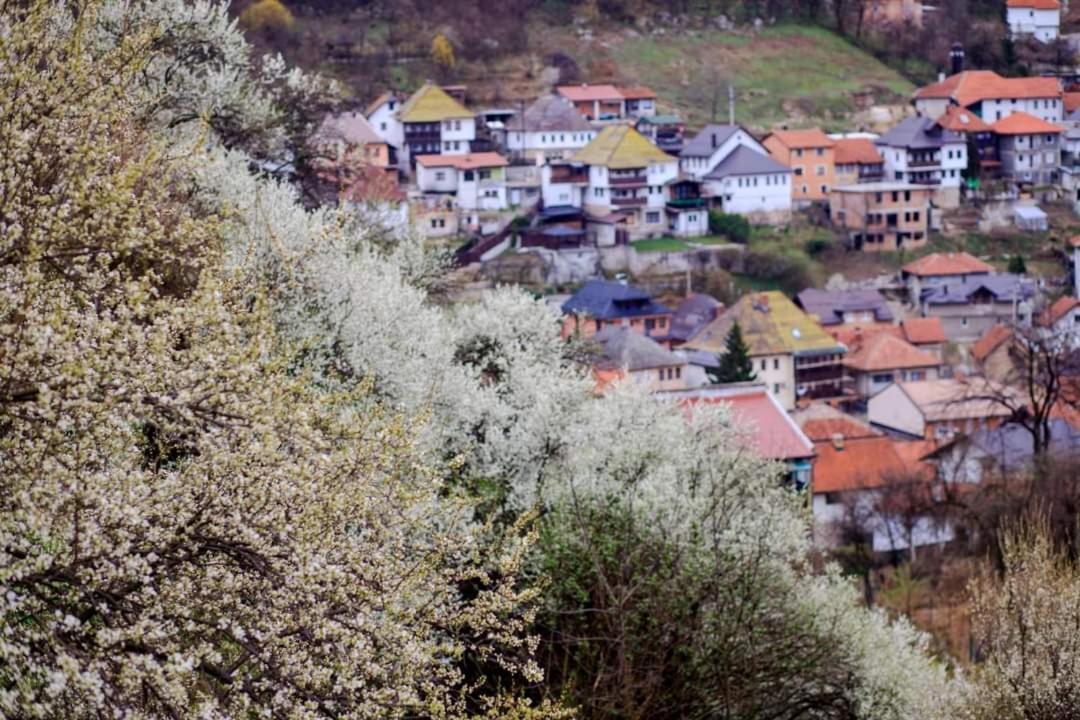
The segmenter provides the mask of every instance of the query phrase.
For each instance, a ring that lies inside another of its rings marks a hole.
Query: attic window
[[[792,328],[791,333],[794,338],[799,339],[801,338],[801,331],[797,328]]]

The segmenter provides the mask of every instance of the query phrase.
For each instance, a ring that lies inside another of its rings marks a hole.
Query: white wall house
[[[724,212],[745,215],[758,222],[785,222],[790,219],[792,204],[791,180],[793,171],[769,156],[758,152],[746,146],[740,146],[703,178],[703,195]]]
[[[1013,37],[1032,36],[1044,43],[1051,42],[1058,37],[1059,32],[1061,7],[1057,0],[1008,0],[1006,18],[1010,33]]]
[[[956,106],[970,111],[987,123],[994,123],[1016,112],[1024,112],[1049,122],[1061,122],[1065,112],[1060,81],[1053,77],[1003,77],[992,71],[975,70],[961,72],[919,89],[914,93],[914,102],[917,113],[921,116],[932,119],[940,118],[950,106]]]
[[[402,124],[397,116],[402,102],[401,98],[394,93],[385,93],[370,105],[367,110],[367,120],[379,137],[395,148],[401,149],[404,142],[404,133]]]
[[[937,187],[934,199],[940,207],[955,207],[959,205],[963,174],[968,164],[966,140],[963,135],[943,128],[928,117],[908,117],[875,141],[883,160],[885,180],[892,182],[903,182]]]
[[[508,208],[505,173],[506,159],[496,153],[475,153],[466,155],[428,155],[416,157],[417,167],[416,179],[419,190],[426,194],[439,194],[452,195],[456,209],[466,211],[496,211]]]
[[[768,155],[767,151],[761,143],[742,127],[737,125],[708,125],[685,145],[679,155],[680,170],[686,175],[699,180],[709,173],[738,147],[747,147],[763,155]]]
[[[470,153],[471,143],[476,137],[476,120],[472,117],[447,119],[442,121],[441,138],[443,154],[462,155]]]
[[[559,94],[549,94],[540,97],[521,112],[516,113],[507,124],[506,149],[516,156],[542,161],[568,158],[594,139],[597,132],[569,100]]]

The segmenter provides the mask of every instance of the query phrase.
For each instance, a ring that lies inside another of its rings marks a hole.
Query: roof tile
[[[1017,111],[996,122],[991,126],[994,133],[1001,135],[1025,135],[1048,134],[1058,134],[1064,132],[1064,128],[1041,119],[1024,112]]]
[[[627,125],[610,125],[603,128],[597,137],[573,156],[572,161],[590,165],[603,166],[613,169],[628,169],[645,167],[653,163],[676,162],[676,158],[664,153],[634,128]]]
[[[878,333],[867,338],[857,350],[847,356],[845,365],[861,372],[872,372],[880,370],[924,368],[940,366],[940,361],[934,356],[889,333]]]
[[[924,256],[903,266],[902,271],[907,274],[924,277],[977,274],[988,274],[994,271],[992,266],[965,252],[956,253],[935,253]]]

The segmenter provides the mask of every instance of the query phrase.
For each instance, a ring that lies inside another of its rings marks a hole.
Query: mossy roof
[[[625,169],[646,167],[651,164],[659,163],[676,162],[674,157],[663,152],[635,129],[626,125],[611,125],[602,129],[596,138],[574,155],[572,162],[608,167],[610,169]]]

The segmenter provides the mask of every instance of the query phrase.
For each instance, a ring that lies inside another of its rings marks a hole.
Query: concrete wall
[[[923,437],[927,429],[922,413],[898,385],[894,384],[870,398],[868,405],[868,418],[871,423],[909,434],[916,437]]]

